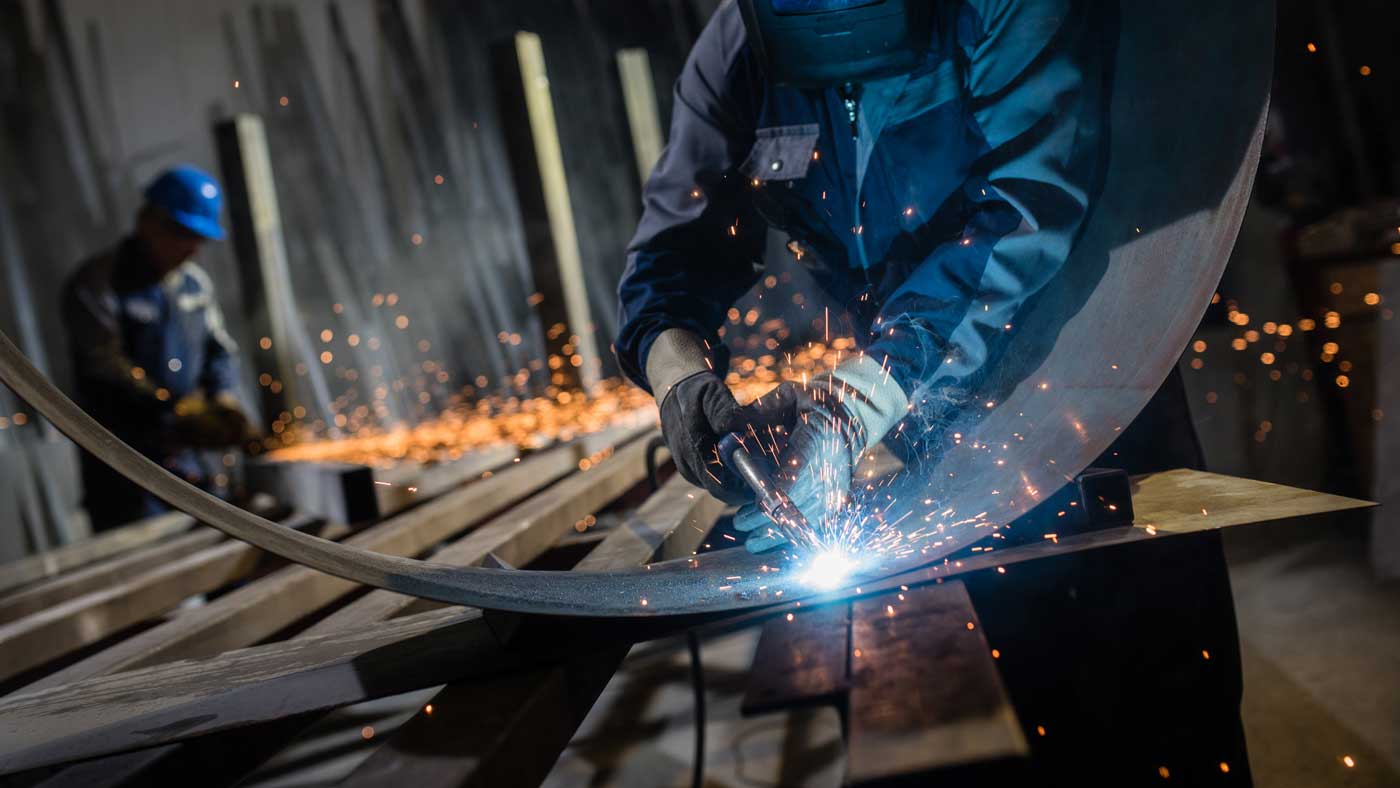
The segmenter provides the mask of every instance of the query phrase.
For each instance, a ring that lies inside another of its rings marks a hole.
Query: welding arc
[[[760,561],[743,550],[726,550],[704,557],[704,572],[699,559],[668,561],[630,572],[606,573],[520,571],[504,572],[486,568],[443,565],[368,551],[283,527],[227,503],[183,481],[121,441],[68,398],[0,330],[0,379],[64,434],[120,474],[177,509],[226,534],[288,560],[354,582],[439,602],[526,613],[591,617],[656,617],[667,614],[715,612],[802,598],[801,586],[771,583],[774,590],[786,588],[788,594],[780,600],[747,587],[761,579]],[[756,579],[742,583],[711,582],[722,574]],[[651,599],[650,604],[638,606],[639,599]]]

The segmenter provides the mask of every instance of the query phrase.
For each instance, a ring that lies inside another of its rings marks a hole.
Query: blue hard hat
[[[166,171],[151,182],[144,193],[147,205],[161,209],[180,226],[199,236],[211,240],[222,240],[225,234],[219,222],[223,198],[220,184],[209,174],[191,165],[181,165]]]

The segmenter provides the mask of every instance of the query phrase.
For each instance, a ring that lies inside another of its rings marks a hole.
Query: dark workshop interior
[[[1400,5],[1384,0],[1180,0],[30,0],[0,3],[0,786],[536,786],[593,788],[819,786],[1400,786],[1400,125]]]

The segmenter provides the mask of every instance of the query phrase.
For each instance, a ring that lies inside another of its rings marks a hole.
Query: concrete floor
[[[1365,553],[1366,514],[1280,524],[1270,528],[1240,529],[1227,534],[1226,542],[1243,650],[1246,682],[1244,712],[1252,765],[1258,786],[1400,786],[1400,581],[1378,582],[1370,574]],[[1357,766],[1348,769],[1341,760],[1350,755]]]
[[[1400,582],[1373,581],[1365,559],[1366,514],[1235,529],[1227,532],[1226,543],[1243,647],[1245,675],[1244,715],[1255,782],[1261,788],[1365,787],[1400,786]],[[637,646],[548,778],[547,788],[646,788],[690,785],[694,724],[688,657],[683,643],[671,641]],[[748,631],[705,642],[703,649],[707,681],[706,786],[838,786],[844,769],[837,716],[831,709],[742,719],[738,709],[758,633]],[[245,784],[282,787],[334,785],[430,695],[420,693],[351,707],[326,719]],[[376,732],[370,741],[360,735],[367,724]]]

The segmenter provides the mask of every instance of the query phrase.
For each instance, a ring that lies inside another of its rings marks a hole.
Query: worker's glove
[[[865,450],[879,442],[907,412],[910,404],[902,389],[877,362],[863,356],[845,362],[833,372],[804,385],[785,383],[752,406],[759,418],[783,427],[790,437],[779,455],[777,482],[811,526],[818,528],[845,507],[850,494],[853,466]],[[748,535],[744,544],[754,554],[782,545],[786,540],[757,505],[749,504],[740,509],[734,520],[735,529]]]
[[[221,449],[240,444],[256,437],[256,431],[235,399],[225,396],[209,399],[199,393],[181,399],[174,407],[176,433],[181,443],[191,448],[208,449]]]
[[[668,329],[653,342],[646,361],[647,377],[660,411],[663,435],[678,470],[684,479],[723,501],[736,504],[752,500],[752,494],[740,479],[719,462],[716,444],[724,434],[742,429],[746,421],[743,410],[719,374],[710,368],[704,343],[693,333],[679,329]]]
[[[215,405],[230,434],[236,434],[237,438],[233,443],[242,445],[246,448],[256,444],[260,444],[264,437],[263,432],[255,424],[249,416],[236,396],[229,393],[221,393],[215,397]]]

